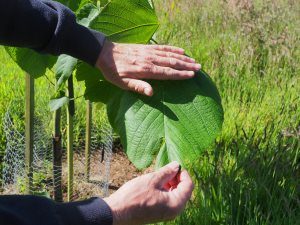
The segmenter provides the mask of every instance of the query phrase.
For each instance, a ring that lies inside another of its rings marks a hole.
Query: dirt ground
[[[73,200],[84,199],[93,196],[104,196],[103,189],[103,182],[105,182],[105,162],[101,162],[102,150],[98,150],[93,152],[91,156],[90,177],[89,181],[86,181],[84,175],[85,167],[84,160],[84,156],[80,154],[74,154],[74,189]],[[142,171],[137,170],[133,164],[129,161],[120,144],[115,144],[113,150],[110,166],[109,175],[109,194],[113,193],[120,188],[123,184],[132,179],[143,174],[154,171],[153,166],[152,166]],[[63,182],[63,192],[66,193],[66,186],[65,186],[67,178],[66,175],[66,171],[64,171]],[[66,161],[63,164],[63,170],[66,170]],[[66,194],[64,194],[64,198],[66,198]]]

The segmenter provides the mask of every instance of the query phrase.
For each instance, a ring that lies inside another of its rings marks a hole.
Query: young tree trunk
[[[68,80],[68,94],[70,101],[68,106],[67,119],[67,151],[68,171],[68,183],[67,188],[68,192],[67,193],[67,197],[68,201],[72,201],[73,191],[73,142],[73,119],[75,112],[74,92],[73,81],[73,76],[69,76],[71,77]]]

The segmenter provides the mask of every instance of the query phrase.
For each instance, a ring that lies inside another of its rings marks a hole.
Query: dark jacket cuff
[[[65,203],[59,204],[57,208],[57,213],[64,224],[69,225],[113,225],[113,217],[112,212],[110,208],[104,200],[100,198],[92,198],[87,200],[75,202]]]
[[[104,44],[105,40],[105,35],[102,33],[85,27],[77,23],[76,18],[73,12],[69,9],[63,5],[57,2],[46,0],[43,2],[52,8],[57,12],[53,15],[56,16],[57,23],[56,28],[51,39],[45,47],[37,50],[42,52],[49,53],[55,55],[65,54],[69,55],[86,62],[93,66],[95,66],[97,59]]]
[[[76,23],[71,26],[65,34],[61,44],[61,53],[69,55],[86,62],[93,66],[95,65],[98,57],[104,44],[105,40],[105,35],[97,31],[88,28]]]

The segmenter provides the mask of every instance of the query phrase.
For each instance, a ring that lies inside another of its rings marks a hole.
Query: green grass
[[[21,96],[25,95],[23,90],[22,85],[19,81],[18,77],[20,73],[20,71],[13,62],[12,63],[6,54],[5,55],[4,49],[0,47],[0,101],[0,116],[1,120],[0,125],[0,162],[2,162],[4,154],[6,143],[3,127],[3,123],[2,118],[3,118],[8,106],[13,99],[17,96]],[[0,176],[1,174],[2,168],[2,163],[0,163]],[[0,177],[0,183],[1,185],[1,180],[2,176],[1,176]]]
[[[167,224],[197,225],[232,224],[290,225],[299,224],[300,218],[300,101],[300,55],[299,51],[300,41],[299,23],[300,19],[299,6],[295,1],[268,1],[256,0],[251,7],[251,0],[245,0],[239,5],[234,1],[198,0],[156,1],[156,7],[162,25],[156,37],[158,43],[177,45],[185,48],[187,52],[198,60],[216,83],[222,96],[225,118],[222,133],[212,148],[203,154],[190,170],[193,175],[196,187],[187,210],[175,221]],[[23,110],[24,82],[23,72],[15,66],[2,49],[0,49],[0,115],[1,119],[9,104],[13,103],[13,111],[17,114]],[[53,88],[46,79],[42,78],[37,81],[37,107],[42,109],[41,116],[49,115],[43,110],[51,96]],[[78,99],[79,116],[76,131],[79,140],[84,123],[84,107],[83,100]],[[1,122],[0,127],[0,152],[4,150],[5,142]],[[20,115],[19,124],[24,120]]]
[[[189,55],[195,57],[212,77],[219,89],[222,97],[225,114],[225,119],[222,133],[213,148],[207,151],[190,169],[194,176],[196,188],[193,194],[193,199],[189,204],[188,208],[176,221],[167,224],[270,224],[299,224],[300,218],[300,106],[300,82],[299,26],[299,6],[293,1],[254,1],[253,5],[247,5],[253,1],[244,1],[239,5],[223,1],[201,0],[181,0],[158,3],[156,7],[159,13],[162,24],[160,31],[156,38],[159,43],[171,44],[184,47]]]

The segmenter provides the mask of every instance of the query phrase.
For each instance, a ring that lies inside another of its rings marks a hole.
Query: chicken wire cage
[[[75,139],[73,148],[74,152],[73,163],[73,172],[74,170],[72,200],[81,199],[93,196],[99,196],[103,197],[108,195],[110,170],[110,164],[112,155],[113,139],[112,130],[105,116],[99,116],[99,110],[102,110],[102,115],[104,110],[90,105],[92,110],[90,140],[90,152],[88,161],[86,158],[85,149],[86,145],[85,140],[85,126],[78,126],[77,132],[81,138]],[[62,157],[60,166],[55,166],[53,152],[53,133],[52,135],[53,114],[45,106],[42,110],[39,104],[35,109],[34,119],[33,156],[33,160],[31,165],[32,177],[32,185],[30,185],[30,193],[49,197],[53,197],[54,191],[59,188],[62,194],[62,198],[65,199],[67,190],[67,175],[66,144],[62,141]],[[21,194],[25,193],[27,176],[25,165],[25,130],[24,117],[25,111],[23,112],[13,110],[11,105],[7,110],[2,121],[6,142],[4,158],[3,157],[2,186],[3,194]],[[80,116],[75,114],[74,121],[75,126],[81,120]],[[62,124],[62,134],[63,140],[65,135],[65,124]],[[11,104],[18,104],[22,101],[16,101]],[[88,177],[85,172],[88,167]],[[65,121],[63,113],[62,121]]]

